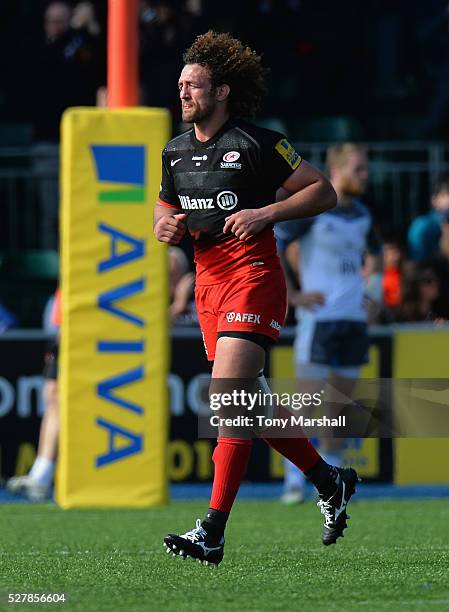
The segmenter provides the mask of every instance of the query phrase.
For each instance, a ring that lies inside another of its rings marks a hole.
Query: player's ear
[[[225,84],[222,84],[216,88],[216,100],[218,101],[222,101],[226,100],[230,93],[230,89],[229,85]]]

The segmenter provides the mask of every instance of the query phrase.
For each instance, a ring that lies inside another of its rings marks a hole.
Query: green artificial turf
[[[295,507],[284,507],[273,501],[242,501],[237,503],[228,527],[224,562],[215,569],[167,555],[161,543],[166,531],[183,532],[193,527],[195,519],[203,515],[205,504],[197,502],[176,502],[168,507],[148,510],[81,510],[63,511],[53,505],[5,505],[0,508],[0,593],[13,592],[66,592],[69,603],[56,605],[0,605],[2,610],[42,609],[92,611],[194,610],[204,612],[227,610],[340,610],[449,610],[449,505],[446,500],[382,501],[351,502],[349,528],[336,546],[324,547],[320,541],[322,517],[315,505],[310,503]]]

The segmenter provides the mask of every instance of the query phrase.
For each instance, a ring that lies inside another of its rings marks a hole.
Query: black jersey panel
[[[195,138],[194,130],[190,130],[170,141],[163,152],[162,177],[160,199],[188,213],[187,226],[197,246],[222,243],[232,238],[232,234],[222,234],[226,217],[243,209],[259,208],[275,202],[276,191],[300,163],[300,158],[282,134],[255,126],[247,122],[230,120],[208,141],[200,142]]]

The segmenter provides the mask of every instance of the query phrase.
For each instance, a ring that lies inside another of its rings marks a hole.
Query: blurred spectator
[[[106,35],[102,28],[96,14],[95,8],[92,2],[79,2],[75,7],[72,15],[71,26],[74,31],[83,36],[83,45],[79,52],[79,61],[84,65],[84,78],[86,82],[86,89],[84,94],[89,101],[89,105],[95,105],[98,89],[106,85]],[[86,105],[87,101],[82,103]]]
[[[402,271],[404,256],[403,247],[398,239],[391,238],[385,240],[383,246],[383,275],[382,279],[383,299],[383,304],[389,308],[397,308],[400,303],[401,289]]]
[[[404,263],[405,259],[403,246],[400,240],[394,237],[384,239],[383,248],[383,271],[380,277],[381,283],[379,298],[374,299],[369,295],[365,294],[366,299],[365,304],[368,316],[368,324],[391,324],[396,320],[401,298],[401,289]]]
[[[95,38],[101,34],[101,27],[96,17],[94,5],[90,2],[80,2],[74,7],[71,23],[71,27],[76,30],[85,30],[91,37]]]
[[[59,199],[58,188],[59,154],[58,146],[61,116],[65,109],[71,106],[95,105],[97,88],[104,80],[104,68],[102,60],[102,45],[99,41],[100,27],[96,21],[94,10],[91,3],[83,2],[77,5],[73,12],[68,2],[56,1],[47,6],[44,16],[44,38],[35,51],[33,71],[33,119],[35,144],[33,148],[33,169],[37,182],[40,207],[40,248],[53,250],[58,248],[58,219]]]
[[[439,244],[440,248],[439,254],[435,260],[435,264],[441,281],[442,297],[445,303],[449,305],[449,216],[446,217],[441,226],[442,231]]]
[[[422,262],[410,262],[405,266],[401,292],[401,301],[398,313],[398,322],[425,322],[449,320],[449,304],[443,297],[442,280],[439,274],[437,265],[431,261],[424,261]]]
[[[194,300],[194,291],[195,275],[190,269],[189,260],[180,247],[169,247],[169,271],[170,293],[170,317],[172,324],[197,324],[197,318]]]
[[[442,231],[442,225],[445,219],[449,217],[449,173],[440,177],[434,186],[431,201],[433,210],[414,219],[408,231],[408,243],[410,258],[417,261],[422,261],[439,253],[439,243]]]
[[[77,6],[73,12],[69,3],[62,1],[54,1],[47,6],[44,16],[44,37],[33,54],[33,100],[35,141],[59,143],[59,126],[62,112],[70,106],[95,105],[96,91],[99,85],[104,84],[104,78],[100,71],[101,65],[98,50],[95,46],[96,37],[100,34],[98,25],[95,20],[92,5],[84,2]],[[77,25],[75,30],[72,24]]]
[[[202,33],[208,29],[207,25],[204,19],[204,13],[203,0],[186,0],[185,5],[185,10],[192,20],[193,29],[192,33],[195,37],[198,34]]]

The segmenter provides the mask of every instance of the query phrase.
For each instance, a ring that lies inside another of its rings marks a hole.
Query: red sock
[[[307,438],[263,438],[267,444],[276,450],[299,468],[303,472],[307,472],[320,460],[320,456]]]
[[[210,508],[229,513],[231,509],[246,471],[251,451],[252,444],[252,440],[228,438],[218,438],[216,447],[212,457],[215,465],[215,469]]]

